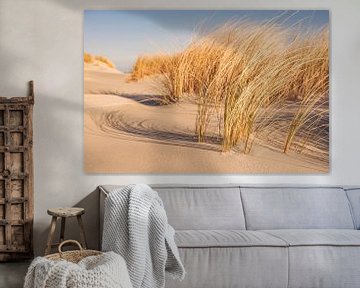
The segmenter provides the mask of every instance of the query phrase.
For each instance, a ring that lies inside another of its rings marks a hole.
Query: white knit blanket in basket
[[[185,272],[179,256],[179,252],[174,240],[174,229],[168,224],[166,213],[161,200],[156,191],[152,190],[149,186],[142,184],[137,185],[132,185],[122,188],[109,194],[105,201],[105,208],[102,251],[113,251],[121,255],[126,261],[131,281],[134,288],[161,288],[165,286],[165,271],[170,274],[173,278],[181,280],[184,278]]]
[[[91,287],[104,288],[132,288],[125,261],[122,257],[112,252],[108,252],[100,255],[86,257],[76,264],[64,260],[56,261],[41,257],[37,257],[31,264],[29,268],[25,279],[24,288],[87,288]]]

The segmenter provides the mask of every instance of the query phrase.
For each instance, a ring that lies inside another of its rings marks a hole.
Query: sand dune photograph
[[[228,173],[260,174],[283,173],[329,173],[329,12],[324,10],[281,11],[277,10],[226,10],[210,11],[200,10],[122,11],[86,10],[84,14],[84,170],[88,173]]]

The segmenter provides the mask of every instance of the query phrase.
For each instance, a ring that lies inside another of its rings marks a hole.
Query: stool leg
[[[80,229],[80,236],[83,248],[86,249],[87,247],[86,239],[85,236],[85,232],[83,223],[81,215],[78,215],[77,218]]]
[[[51,222],[50,229],[47,242],[47,246],[45,251],[45,255],[46,255],[50,254],[51,250],[52,239],[53,239],[54,234],[56,226],[57,217],[55,216],[53,216]]]
[[[65,231],[66,219],[67,218],[63,217],[61,219],[61,224],[60,239],[60,243],[64,241],[64,235]]]

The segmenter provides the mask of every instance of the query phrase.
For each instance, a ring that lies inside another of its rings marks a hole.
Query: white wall
[[[42,253],[50,219],[46,212],[47,207],[82,205],[87,209],[86,230],[90,244],[94,247],[97,241],[96,194],[92,193],[99,184],[123,184],[140,182],[149,183],[252,183],[335,184],[356,185],[360,184],[360,97],[359,89],[360,75],[360,1],[354,0],[268,1],[211,0],[203,1],[188,0],[176,1],[160,0],[144,1],[137,0],[117,1],[103,0],[99,1],[85,0],[0,0],[0,96],[25,96],[27,89],[26,82],[31,79],[35,80],[36,96],[34,121],[35,193],[35,248],[37,253]],[[83,173],[83,47],[83,9],[329,9],[331,17],[331,45],[332,49],[331,68],[331,173],[323,175],[145,175],[88,175]]]

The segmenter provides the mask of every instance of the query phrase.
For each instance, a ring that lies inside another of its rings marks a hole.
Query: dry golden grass
[[[84,63],[93,63],[95,59],[94,56],[88,53],[84,52]]]
[[[328,149],[323,140],[317,141],[319,130],[328,124],[328,104],[329,88],[329,65],[328,28],[317,31],[306,32],[281,26],[275,20],[260,24],[248,22],[235,22],[226,24],[212,32],[194,39],[186,49],[172,56],[160,55],[140,57],[133,68],[132,77],[137,80],[153,74],[162,74],[162,83],[164,92],[164,104],[178,101],[181,97],[191,95],[196,99],[198,106],[198,115],[196,123],[196,132],[199,142],[206,141],[207,129],[211,117],[217,114],[219,135],[222,139],[222,151],[229,151],[235,147],[242,146],[245,153],[250,152],[257,135],[267,130],[278,129],[280,121],[283,141],[282,151],[288,152],[294,142],[310,143],[324,150]],[[290,115],[285,110],[289,101],[292,106]],[[312,113],[321,106],[321,113]],[[286,113],[286,121],[283,120]]]
[[[116,68],[115,64],[110,60],[107,57],[99,55],[94,55],[84,52],[84,63],[99,65],[103,64],[104,65],[110,68]]]
[[[311,115],[318,105],[321,107],[323,103],[328,103],[329,91],[329,60],[328,37],[328,30],[325,29],[313,35],[301,43],[296,43],[293,51],[289,51],[290,59],[294,53],[298,59],[300,67],[293,72],[292,80],[287,87],[289,88],[288,95],[292,95],[301,100],[298,106],[298,109],[293,118],[290,124],[284,146],[284,152],[288,152],[293,141],[300,129],[307,130],[314,129],[316,133],[316,127],[315,123],[320,120],[319,116],[324,115],[328,118],[328,109],[319,110],[318,115]]]
[[[167,60],[171,58],[173,56],[169,56],[164,54],[161,54],[157,55],[143,55],[138,57],[134,65],[131,73],[129,79],[131,81],[137,81],[147,76],[155,75],[164,73],[164,65],[166,64]]]

